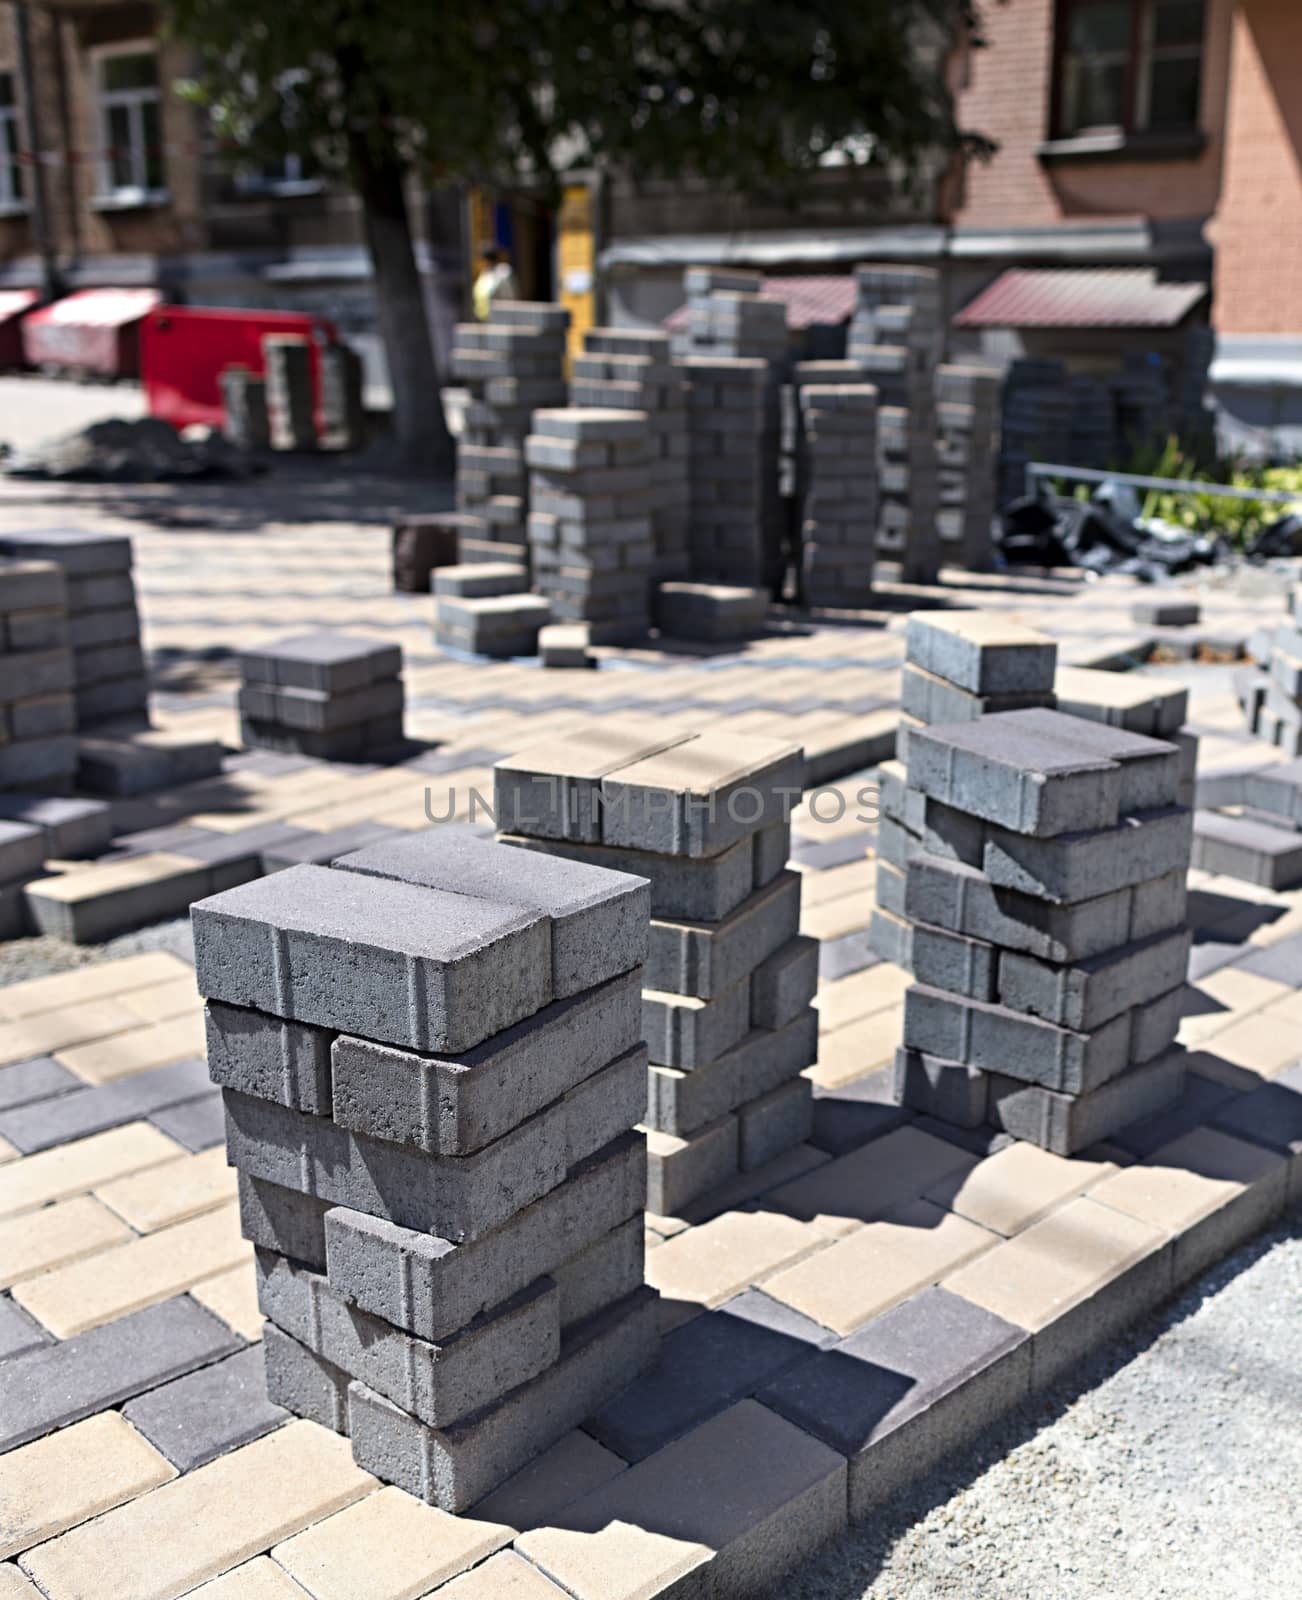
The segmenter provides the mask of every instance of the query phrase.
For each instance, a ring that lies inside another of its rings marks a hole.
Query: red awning
[[[851,275],[810,274],[806,275],[766,277],[759,292],[763,298],[782,301],[787,306],[787,324],[791,328],[799,331],[815,325],[847,323],[853,313],[856,299],[856,283]],[[684,304],[663,320],[662,327],[670,333],[686,330],[689,310]]]
[[[29,325],[38,326],[118,327],[142,319],[163,298],[158,290],[150,288],[102,288],[75,292],[33,313],[28,319]]]
[[[1210,292],[1204,283],[1160,281],[1154,269],[1105,268],[1101,269],[1008,269],[958,313],[953,324],[963,328],[1004,327],[1100,328],[1105,327],[1165,328],[1177,326]]]
[[[19,289],[17,290],[0,290],[0,322],[6,322],[12,318],[19,315],[37,303],[39,296],[35,289]]]

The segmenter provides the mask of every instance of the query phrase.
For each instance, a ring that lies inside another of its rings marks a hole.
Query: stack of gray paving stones
[[[77,760],[74,658],[70,647],[66,583],[62,567],[49,561],[0,560],[0,789],[56,792],[70,790],[76,774]]]
[[[523,565],[528,559],[527,517],[529,509],[524,444],[534,409],[564,406],[566,401],[565,360],[569,312],[563,306],[526,302],[497,302],[491,323],[457,325],[452,356],[453,375],[470,391],[457,446],[457,506],[462,515],[461,560],[511,560]]]
[[[365,441],[364,372],[361,356],[350,345],[330,342],[319,350],[322,399],[322,420],[321,443],[330,449],[348,451],[359,449]]]
[[[264,451],[270,448],[271,438],[265,379],[242,366],[232,365],[221,370],[219,380],[223,411],[222,435],[236,448],[247,451]]]
[[[993,560],[993,534],[1001,388],[1000,374],[984,368],[941,364],[936,373],[939,530],[947,563],[975,571],[989,570]]]
[[[787,870],[790,807],[799,801],[803,762],[801,749],[769,739],[698,734],[667,724],[629,722],[587,737],[536,747],[497,763],[494,807],[503,838],[530,849],[627,871],[649,880],[652,919],[641,1014],[651,1057],[645,1115],[649,1147],[647,1208],[658,1216],[675,1216],[716,1186],[765,1164],[809,1136],[812,1088],[801,1072],[816,1060],[817,941],[799,935],[800,874]]]
[[[534,588],[548,603],[556,621],[586,624],[592,644],[628,643],[647,635],[655,558],[651,504],[657,458],[647,412],[589,406],[536,410],[524,453],[530,472],[529,538]]]
[[[450,1512],[464,1511],[604,1403],[656,1359],[656,1296],[643,1285],[644,1138],[633,1130],[646,1096],[639,987],[647,943],[647,885],[629,876],[516,852],[459,828],[442,827],[363,849],[325,866],[297,866],[193,906],[197,983],[207,1000],[208,1064],[225,1100],[228,1160],[238,1169],[242,1231],[255,1244],[268,1393],[274,1402],[350,1436],[354,1458],[365,1469]]]
[[[310,344],[305,336],[286,334],[265,335],[262,341],[266,388],[266,402],[271,443],[275,449],[285,451],[308,451],[316,449],[317,439]]]
[[[877,391],[872,385],[848,383],[800,383],[799,388],[799,484],[802,503],[799,594],[806,605],[851,607],[866,604],[871,593],[877,514]],[[796,375],[812,364],[802,364]]]
[[[913,930],[905,911],[910,857],[922,846],[925,830],[925,797],[909,784],[906,762],[907,739],[912,728],[974,720],[990,712],[1053,707],[1057,645],[1051,638],[990,612],[912,612],[906,631],[906,660],[901,673],[901,718],[896,759],[879,768],[876,903],[869,931],[869,944],[878,956],[911,971]]]
[[[654,549],[652,572],[656,581],[685,579],[690,571],[688,532],[690,493],[688,478],[689,433],[687,384],[681,368],[673,363],[670,337],[664,333],[595,327],[584,334],[584,351],[574,359],[570,388],[572,405],[637,411],[645,414],[652,459],[649,505]]]
[[[1251,731],[1293,758],[1302,757],[1302,598],[1294,596],[1292,621],[1279,624],[1272,633],[1254,639],[1253,644],[1261,669],[1246,696],[1241,692]]]
[[[537,651],[539,631],[550,620],[551,608],[546,600],[527,591],[528,568],[510,561],[481,560],[438,569],[430,577],[434,597],[434,641],[441,647],[501,658],[532,655]]]
[[[701,582],[750,587],[765,586],[770,564],[766,551],[766,522],[769,498],[777,499],[777,445],[768,437],[769,366],[763,359],[692,355],[681,362],[688,379],[690,516],[689,527],[692,577]]]
[[[355,760],[401,743],[403,736],[402,654],[399,647],[340,632],[324,631],[286,638],[240,655],[241,686],[238,693],[241,739],[244,745],[330,760]]]
[[[993,712],[969,722],[910,729],[907,740],[908,789],[919,798],[920,844],[909,853],[904,911],[912,925],[913,985],[905,995],[903,1043],[895,1063],[895,1093],[903,1104],[966,1128],[986,1123],[1060,1154],[1071,1154],[1164,1107],[1183,1090],[1184,1054],[1176,1043],[1191,938],[1185,916],[1193,814],[1177,802],[1181,755],[1172,744],[1052,711]],[[935,636],[933,662],[947,652],[951,678],[962,674],[970,650]],[[986,646],[980,658],[987,677],[996,675],[997,647]]]

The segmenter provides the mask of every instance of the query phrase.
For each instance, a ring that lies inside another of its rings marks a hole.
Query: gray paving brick
[[[994,1001],[997,997],[998,977],[1002,958],[997,946],[922,923],[912,926],[910,944],[912,972],[921,984],[981,1001]]]
[[[638,1462],[722,1411],[835,1338],[806,1317],[753,1290],[715,1310],[698,1315],[665,1335],[656,1364],[643,1376],[584,1422],[585,1431],[627,1461]]]
[[[1143,1005],[1179,986],[1186,971],[1192,936],[1186,929],[1126,945],[1071,965],[1052,965],[1018,952],[1003,952],[999,958],[998,979],[999,1000],[1006,1006],[1035,1015],[1077,1031],[1089,1031],[1132,1008]]]
[[[242,1170],[237,1174],[240,1221],[242,1235],[257,1246],[301,1262],[319,1271],[325,1271],[327,1261],[325,1219],[330,1203],[251,1176]]]
[[[129,538],[74,529],[41,529],[37,530],[10,530],[0,536],[0,553],[26,560],[55,562],[62,568],[66,577],[129,571],[132,564],[132,546]]]
[[[849,1500],[851,1521],[862,1520],[894,1492],[971,1439],[1028,1395],[1031,1378],[1031,1343],[1025,1331],[943,1289],[931,1288],[879,1317],[849,1337],[811,1356],[757,1391],[759,1400],[850,1459]]]
[[[341,1434],[348,1432],[348,1376],[273,1324],[264,1322],[261,1344],[267,1397],[271,1403]]]
[[[241,674],[248,681],[338,693],[364,688],[373,682],[394,676],[401,668],[401,649],[361,636],[324,630],[285,638],[260,649],[242,652],[239,659]]]
[[[798,932],[800,908],[800,874],[785,870],[769,885],[755,892],[726,918],[716,924],[653,918],[643,982],[647,988],[709,999],[734,986]]]
[[[333,1044],[333,1117],[343,1127],[439,1154],[458,1155],[476,1152],[635,1047],[643,1035],[640,969],[613,978],[596,988],[553,1003],[531,1017],[457,1056],[425,1056],[341,1034]]]
[[[17,1355],[6,1365],[4,1391],[0,1401],[0,1451],[9,1450],[211,1362],[238,1348],[242,1342],[217,1318],[184,1295],[102,1325],[81,1335]]]
[[[1199,801],[1206,804],[1223,804],[1244,803],[1276,815],[1296,824],[1302,824],[1302,760],[1249,770],[1244,776],[1242,795],[1237,800],[1213,801]]]
[[[1002,625],[1003,639],[996,637],[997,625],[985,616],[974,633],[968,621],[972,613],[948,617],[939,613],[912,614],[905,629],[908,661],[973,694],[1044,692],[1052,690],[1058,648],[1052,640],[1012,622]]]
[[[836,1157],[866,1144],[912,1119],[912,1113],[895,1102],[891,1067],[883,1067],[832,1091],[815,1088],[811,1140],[816,1147]]]
[[[288,1412],[267,1399],[262,1352],[250,1347],[198,1371],[169,1382],[128,1403],[122,1410],[125,1418],[183,1474],[226,1452],[256,1439],[288,1419]]]
[[[1065,734],[1018,729],[1016,719],[1028,716],[1058,717],[1056,713],[1019,712],[984,718],[972,723],[911,728],[908,744],[909,784],[957,811],[1004,825],[1016,832],[1047,838],[1072,830],[1107,828],[1116,825],[1121,805],[1121,771],[1115,762],[1067,740]]]
[[[424,1051],[467,1049],[540,1009],[550,998],[550,919],[462,896],[305,864],[199,902],[192,908],[198,988],[209,998]]]
[[[36,1101],[47,1099],[72,1089],[84,1086],[84,1081],[49,1056],[42,1056],[0,1068],[0,1111],[4,1111]]]
[[[210,1085],[204,1060],[195,1057],[164,1067],[143,1072],[100,1085],[75,1088],[54,1098],[16,1107],[0,1114],[0,1133],[26,1155],[154,1114],[204,1093]]]
[[[558,1362],[530,1383],[513,1391],[498,1405],[443,1430],[431,1430],[356,1381],[349,1388],[349,1427],[358,1464],[424,1500],[454,1512],[467,1508],[587,1416],[607,1396],[627,1384],[653,1359],[658,1341],[655,1296],[644,1288],[567,1334]]]
[[[646,1198],[647,1211],[659,1216],[678,1216],[702,1195],[718,1190],[737,1175],[739,1168],[739,1128],[737,1115],[730,1113],[707,1123],[685,1136],[668,1136],[654,1130],[648,1137]]]
[[[1192,864],[1202,870],[1225,875],[1270,888],[1289,888],[1302,881],[1302,832],[1206,811],[1197,813],[1194,825]]]
[[[960,1128],[977,1128],[985,1122],[987,1110],[987,1073],[980,1068],[926,1054],[915,1049],[900,1046],[895,1053],[892,1078],[893,1096],[900,1104]]]
[[[780,820],[759,828],[752,836],[754,863],[754,882],[756,887],[761,887],[770,882],[787,866],[791,851],[792,840],[789,820]]]
[[[741,1172],[751,1172],[761,1168],[786,1151],[807,1141],[812,1130],[812,1086],[806,1078],[798,1077],[765,1094],[760,1095],[742,1104],[736,1112],[738,1128],[738,1164]]]
[[[1055,697],[1051,691],[977,695],[917,666],[906,662],[901,675],[901,708],[924,724],[941,724],[973,720],[979,716],[1039,706],[1055,707]]]
[[[1136,1066],[1086,1095],[1068,1095],[992,1073],[989,1085],[991,1122],[1015,1138],[1027,1139],[1054,1153],[1067,1156],[1111,1137],[1132,1122],[1156,1113],[1178,1100],[1184,1080],[1185,1053],[1177,1047],[1149,1062]]]
[[[212,1000],[204,1006],[208,1069],[213,1083],[319,1116],[332,1115],[331,1048],[335,1035],[328,1030]]]
[[[467,1157],[437,1156],[341,1128],[333,1123],[225,1089],[228,1159],[250,1175],[456,1242],[478,1238],[563,1181],[567,1169],[595,1152],[637,1121],[644,1094],[646,1055],[640,1048],[608,1066],[502,1138]]]
[[[605,1306],[630,1294],[643,1283],[645,1258],[644,1221],[642,1215],[633,1215],[573,1255],[551,1274],[559,1294],[559,1318],[562,1331],[598,1312]]]
[[[1007,722],[1020,736],[1062,738],[1079,753],[1117,762],[1121,768],[1119,809],[1122,815],[1156,809],[1176,802],[1186,757],[1176,746],[1163,739],[1156,739],[1052,711],[1028,710],[1008,714]],[[1096,825],[1077,817],[1071,825],[1078,829]]]
[[[1203,1105],[1204,1120],[1225,1132],[1292,1157],[1297,1169],[1302,1155],[1302,1068],[1302,1064],[1286,1069],[1275,1079],[1247,1093],[1226,1093],[1217,1102]],[[1121,1137],[1133,1141],[1136,1130],[1126,1129]],[[1208,1083],[1191,1072],[1188,1082]]]
[[[1254,948],[1252,953],[1236,964],[1241,970],[1288,984],[1295,988],[1302,988],[1302,932],[1261,948]]]
[[[823,981],[833,982],[840,978],[871,968],[884,958],[882,952],[875,948],[870,932],[856,931],[836,938],[817,940],[817,977]],[[900,964],[907,965],[907,958]]]
[[[446,825],[415,833],[406,833],[337,859],[336,867],[507,905],[547,916],[551,925],[551,993],[557,998],[573,995],[639,965],[645,959],[650,898],[648,886],[626,875],[584,862],[565,862],[537,853],[516,853],[504,844],[482,838],[462,827]]]
[[[444,1427],[500,1400],[509,1390],[532,1379],[557,1360],[560,1349],[559,1293],[552,1279],[540,1279],[467,1325],[440,1345],[421,1340],[350,1304],[322,1275],[264,1250],[257,1253],[258,1300],[264,1315],[322,1359],[364,1383],[431,1427]]]
[[[53,1338],[41,1325],[7,1295],[0,1297],[0,1362],[51,1343]]]
[[[657,1066],[651,1069],[648,1083],[646,1125],[683,1138],[759,1096],[769,1093],[811,1065],[817,1059],[817,1012],[811,1007],[779,1030],[752,1029],[735,1048],[705,1065],[689,1071]]]
[[[48,855],[60,859],[74,859],[96,855],[108,847],[113,834],[111,809],[106,803],[99,801],[17,793],[0,794],[0,818],[28,823],[40,827],[45,835]]]
[[[30,877],[42,869],[47,852],[44,834],[39,828],[27,823],[0,819],[0,882]]]
[[[641,1210],[646,1190],[646,1148],[643,1136],[628,1132],[570,1170],[566,1181],[472,1244],[464,1245],[340,1207],[329,1211],[324,1225],[330,1283],[364,1309],[432,1343],[450,1336],[486,1309],[501,1303],[543,1274],[550,1273]],[[290,1243],[296,1230],[282,1225],[279,1235]]]
[[[753,1026],[772,1029],[780,1028],[793,1019],[812,1001],[817,990],[820,973],[821,941],[806,936],[798,935],[781,946],[755,968],[750,979],[750,1019]]]
[[[750,978],[746,978],[708,1001],[649,989],[642,994],[642,1029],[652,1062],[688,1070],[707,1064],[737,1044],[750,1028]]]
[[[215,1089],[209,1093],[159,1110],[150,1115],[149,1121],[188,1150],[196,1153],[223,1143],[225,1132],[224,1112],[220,1092]]]
[[[1193,836],[1193,813],[1183,807],[1173,807],[1123,818],[1116,827],[1089,833],[1069,833],[1050,840],[1031,839],[994,826],[986,828],[981,868],[993,883],[1061,904],[1075,903],[1188,868]]]
[[[341,855],[389,837],[399,830],[374,822],[363,822],[326,832],[314,832],[301,829],[285,830],[282,839],[271,841],[261,853],[263,870],[271,872],[302,864],[328,865]]]
[[[1162,1053],[1175,1041],[1184,1013],[1185,986],[1181,982],[1178,986],[1136,1008],[1130,1013],[1131,1023],[1130,1053],[1132,1063],[1142,1063],[1150,1060]]]

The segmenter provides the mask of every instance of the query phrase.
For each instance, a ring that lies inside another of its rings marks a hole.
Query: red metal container
[[[219,427],[224,417],[219,380],[222,369],[235,364],[261,376],[264,372],[262,341],[267,334],[299,334],[309,341],[316,424],[321,429],[321,375],[319,355],[320,346],[338,341],[335,328],[328,320],[303,313],[233,309],[192,308],[160,304],[146,316],[141,332],[141,369],[149,413],[180,429],[195,423]]]
[[[29,365],[110,377],[136,377],[140,369],[140,322],[161,298],[157,290],[146,288],[105,288],[80,291],[27,314],[22,323],[22,348]]]
[[[16,369],[24,364],[22,341],[22,324],[24,315],[37,304],[39,297],[35,290],[0,290],[0,369]]]

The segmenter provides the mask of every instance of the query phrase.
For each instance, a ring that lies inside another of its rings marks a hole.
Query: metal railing
[[[1045,463],[1027,463],[1025,470],[1028,494],[1034,490],[1035,480],[1043,478],[1058,478],[1095,483],[1110,482],[1137,488],[1165,490],[1227,498],[1286,504],[1297,503],[1302,497],[1300,493],[1243,488],[1197,480],[1171,479]]]

